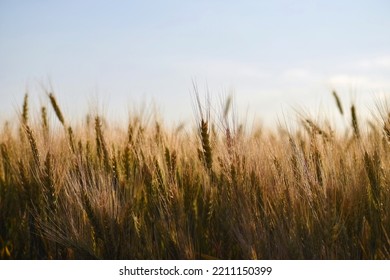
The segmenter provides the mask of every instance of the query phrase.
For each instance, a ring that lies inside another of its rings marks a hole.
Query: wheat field
[[[51,107],[42,107],[40,112],[31,112],[27,93],[16,122],[1,122],[0,144],[0,259],[390,259],[390,116],[385,109],[378,112],[382,117],[366,125],[355,105],[345,107],[336,92],[332,92],[336,107],[348,125],[341,131],[334,128],[327,121],[321,122],[302,116],[299,127],[292,129],[283,126],[276,132],[260,129],[246,130],[244,124],[236,121],[231,97],[226,98],[217,114],[210,112],[211,105],[201,101],[197,93],[194,104],[196,124],[193,129],[173,128],[155,119],[133,114],[123,128],[112,125],[101,115],[89,115],[77,124],[71,124],[63,114],[54,94],[46,95]],[[40,118],[32,118],[32,113],[39,114]],[[57,118],[49,119],[50,113]]]

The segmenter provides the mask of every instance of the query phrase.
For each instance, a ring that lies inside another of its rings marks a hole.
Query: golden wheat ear
[[[356,138],[360,138],[360,132],[357,117],[356,113],[356,109],[354,105],[351,106],[351,111],[352,125],[353,131]]]
[[[56,115],[61,124],[65,127],[65,121],[63,115],[55,97],[53,94],[54,93],[49,93],[49,98]]]
[[[28,140],[30,144],[30,146],[33,156],[34,161],[37,167],[41,166],[40,165],[40,159],[39,152],[37,146],[37,142],[33,132],[29,125],[25,125],[25,131],[27,135]]]
[[[47,111],[46,107],[42,107],[41,110],[41,122],[42,128],[44,132],[47,132],[49,128],[48,127],[48,120]]]
[[[202,151],[205,164],[207,168],[207,169],[211,170],[212,166],[212,151],[210,143],[210,137],[208,129],[208,122],[202,119],[201,122],[200,128],[202,145]]]
[[[24,100],[22,110],[22,122],[25,126],[28,122],[28,113],[29,109],[28,100],[28,94],[26,93],[24,97]]]

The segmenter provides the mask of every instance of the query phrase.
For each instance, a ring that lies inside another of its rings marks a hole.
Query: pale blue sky
[[[267,121],[276,119],[284,108],[299,105],[303,107],[334,106],[330,92],[334,87],[347,102],[354,98],[363,104],[372,99],[372,95],[390,94],[390,2],[385,0],[359,1],[244,1],[201,1],[107,1],[37,1],[0,0],[0,117],[9,116],[22,101],[26,88],[38,105],[45,100],[41,84],[49,88],[51,83],[65,111],[73,115],[81,111],[86,112],[85,108],[97,95],[108,111],[118,116],[143,100],[154,100],[166,119],[175,121],[191,119],[192,113],[190,92],[195,78],[202,93],[207,85],[216,103],[221,94],[234,91],[240,111],[249,109],[251,113]]]

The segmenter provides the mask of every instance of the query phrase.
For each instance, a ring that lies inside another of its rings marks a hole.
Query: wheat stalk
[[[52,162],[52,156],[50,152],[48,152],[45,161],[44,166],[45,164],[45,179],[46,195],[49,208],[52,212],[56,212],[56,204],[57,200],[56,195],[54,183],[54,178]]]

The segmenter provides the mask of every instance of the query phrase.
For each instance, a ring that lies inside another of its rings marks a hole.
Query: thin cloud
[[[364,89],[377,90],[379,90],[390,89],[390,82],[387,80],[383,78],[372,77],[365,75],[358,75],[338,74],[340,75],[335,75],[330,77],[329,79],[329,83],[335,87],[345,87],[345,86],[349,87],[351,86]]]
[[[358,60],[357,67],[358,67],[362,69],[371,70],[376,69],[381,70],[386,69],[390,69],[390,55],[385,55],[383,56],[382,56],[370,59],[366,59],[359,61]]]
[[[178,62],[177,65],[180,69],[184,70],[190,73],[201,73],[202,76],[218,78],[228,78],[232,77],[240,79],[244,78],[249,79],[262,79],[269,78],[269,74],[264,71],[255,65],[238,61],[230,60],[202,59],[200,60],[187,60],[184,62]]]
[[[308,82],[315,80],[315,77],[313,73],[306,69],[302,68],[293,68],[285,71],[282,75],[283,78],[288,81],[310,81]]]

